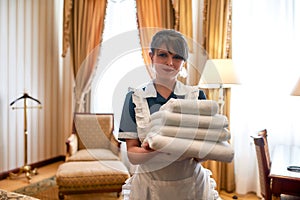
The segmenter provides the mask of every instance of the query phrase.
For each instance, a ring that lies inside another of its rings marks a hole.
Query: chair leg
[[[61,192],[58,193],[59,200],[64,200],[64,194]]]
[[[121,192],[117,192],[117,197],[119,198],[121,196]]]

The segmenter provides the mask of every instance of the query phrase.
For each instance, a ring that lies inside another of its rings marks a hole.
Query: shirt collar
[[[146,86],[144,91],[143,93],[143,97],[146,98],[153,97],[157,97],[157,93],[152,79]],[[183,96],[187,94],[189,92],[188,87],[179,81],[176,81],[175,87],[173,93],[178,96]]]

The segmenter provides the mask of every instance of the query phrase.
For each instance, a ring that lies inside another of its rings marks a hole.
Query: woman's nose
[[[167,59],[167,65],[169,66],[173,66],[173,57],[172,56],[168,56]]]

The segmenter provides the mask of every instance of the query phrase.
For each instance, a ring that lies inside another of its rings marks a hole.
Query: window
[[[268,140],[271,153],[275,144],[300,144],[299,127],[300,98],[289,96],[300,75],[299,49],[300,23],[300,6],[299,1],[285,0],[279,0],[275,1],[269,0],[247,0],[243,1],[233,0],[233,17],[232,22],[233,26],[232,33],[233,42],[232,47],[232,57],[240,73],[241,85],[236,87],[232,88],[231,105],[230,129],[234,138],[233,143],[235,150],[236,193],[244,194],[250,191],[256,191],[258,187],[258,179],[252,178],[257,175],[256,169],[254,164],[256,157],[254,147],[251,142],[250,135],[255,135],[260,130],[267,128],[269,135]]]
[[[96,74],[94,78],[91,90],[91,111],[101,113],[115,113],[115,129],[117,132],[124,100],[129,87],[137,87],[151,79],[149,78],[142,56],[137,26],[136,11],[135,0],[108,0],[103,37],[103,39],[99,61]]]

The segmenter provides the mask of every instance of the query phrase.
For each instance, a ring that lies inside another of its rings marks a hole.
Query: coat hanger
[[[24,99],[24,107],[12,107],[12,109],[24,109],[24,166],[20,168],[19,172],[17,173],[12,173],[14,172],[9,173],[9,175],[11,178],[16,177],[23,173],[25,173],[25,175],[29,183],[30,183],[32,174],[33,175],[35,175],[37,174],[37,170],[36,168],[32,170],[30,165],[27,165],[27,145],[28,147],[27,140],[28,135],[27,128],[27,108],[41,108],[41,106],[32,107],[28,107],[26,103],[26,100],[27,98],[35,101],[39,104],[41,104],[42,103],[38,100],[30,96],[25,92],[23,95],[12,102],[10,103],[10,107],[11,106],[18,101],[22,99]]]
[[[22,96],[18,98],[12,102],[10,103],[10,107],[11,106],[15,103],[21,99],[28,98],[35,101],[39,104],[40,104],[42,103],[38,100],[30,96],[26,93],[24,93],[23,96]]]

